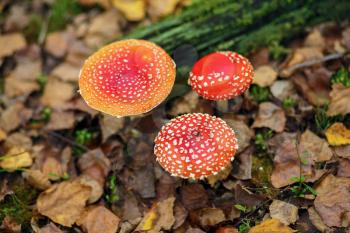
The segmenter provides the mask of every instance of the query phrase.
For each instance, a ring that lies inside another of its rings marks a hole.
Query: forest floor
[[[101,5],[82,6],[70,1],[4,1],[0,3],[0,158],[0,232],[29,232],[52,233],[75,232],[99,233],[132,232],[169,232],[186,233],[215,232],[219,233],[250,232],[254,233],[271,232],[350,232],[350,27],[348,23],[337,24],[330,22],[306,30],[304,34],[282,46],[258,49],[248,56],[255,69],[254,83],[245,94],[229,101],[205,101],[183,84],[176,84],[170,98],[147,115],[135,117],[117,118],[102,114],[89,108],[78,93],[77,81],[83,61],[98,48],[122,35],[140,23],[147,24],[175,11],[173,6],[157,7],[156,3],[146,6],[134,4],[125,9],[118,5],[110,6],[108,0],[91,1],[81,0],[81,3],[96,2]],[[201,181],[187,180],[172,177],[159,166],[153,153],[154,139],[163,124],[173,117],[190,112],[201,112],[221,117],[234,129],[238,136],[239,150],[232,165],[217,175]],[[187,2],[177,0],[178,6]]]

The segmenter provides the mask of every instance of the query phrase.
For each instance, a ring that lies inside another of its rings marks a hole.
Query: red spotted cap
[[[112,43],[102,48],[88,58],[84,64],[80,74],[79,81],[80,93],[89,106],[97,110],[118,117],[142,114],[149,111],[161,103],[169,94],[174,84],[176,72],[175,69],[175,64],[169,55],[161,48],[155,44],[147,41],[130,39]]]
[[[253,80],[253,68],[248,59],[237,53],[228,51],[229,52],[216,52],[205,56],[198,61],[194,66],[190,74],[189,82],[193,89],[201,96],[206,99],[213,100],[225,100],[230,99],[241,94],[248,89]]]
[[[221,119],[207,114],[197,113],[179,116],[173,119],[162,128],[155,140],[155,153],[157,160],[163,168],[174,176],[185,178],[201,179],[217,173],[226,167],[234,158],[235,153],[238,148],[237,140],[234,131]]]

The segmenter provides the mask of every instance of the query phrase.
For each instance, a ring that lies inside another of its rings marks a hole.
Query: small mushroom
[[[228,51],[226,52],[215,52],[205,56],[195,63],[190,74],[189,83],[196,92],[205,99],[214,100],[227,100],[239,95],[248,89],[253,80],[254,71],[252,66],[248,59],[237,53]]]
[[[175,64],[171,58],[162,48],[151,42],[140,40],[130,39],[112,43],[100,49],[86,60],[82,68],[79,79],[80,93],[89,106],[99,111],[118,117],[142,114],[151,110],[161,103],[169,94],[174,84],[176,72],[175,69]]]
[[[234,158],[235,153],[238,148],[237,140],[234,131],[222,119],[206,114],[196,113],[179,116],[173,119],[165,125],[162,128],[155,140],[155,153],[157,160],[163,168],[174,176],[185,178],[202,179],[211,175],[214,175],[225,168]]]

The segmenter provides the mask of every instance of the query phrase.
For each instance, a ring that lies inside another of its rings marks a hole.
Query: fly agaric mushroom
[[[225,100],[230,99],[241,94],[248,89],[253,80],[253,68],[248,59],[237,53],[228,51],[229,52],[216,52],[205,56],[195,63],[190,74],[189,83],[196,92],[205,99],[214,100]]]
[[[179,116],[173,119],[165,125],[162,128],[155,140],[155,153],[157,160],[163,168],[174,176],[185,178],[201,179],[217,173],[227,167],[234,158],[235,153],[238,148],[237,140],[234,131],[221,119],[207,114],[197,113]]]
[[[161,103],[169,94],[173,86],[175,79],[175,64],[169,55],[161,48],[155,44],[147,41],[131,39],[112,43],[100,49],[86,60],[82,68],[79,79],[80,93],[90,107],[105,113],[118,117],[142,114],[149,111]]]

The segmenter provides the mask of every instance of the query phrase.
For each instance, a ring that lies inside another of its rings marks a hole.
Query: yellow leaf
[[[6,170],[10,171],[14,171],[17,169],[31,166],[33,162],[32,158],[31,158],[30,154],[22,149],[14,147],[10,150],[9,150],[8,154],[2,157],[0,157],[0,167]]]
[[[155,206],[147,213],[148,214],[144,217],[142,227],[141,225],[140,230],[145,231],[151,230],[153,227],[154,223],[157,218],[158,214],[157,213],[157,209],[155,207],[157,206]]]
[[[287,226],[286,226],[276,219],[269,219],[264,221],[258,225],[252,228],[249,232],[250,233],[293,233],[293,230]]]
[[[145,1],[143,0],[112,0],[112,2],[113,6],[122,12],[128,20],[133,21],[137,21],[142,20],[145,16]]]
[[[334,123],[332,126],[327,129],[325,133],[329,144],[334,146],[345,145],[350,144],[350,130],[346,128],[344,124],[337,122],[339,123]]]

